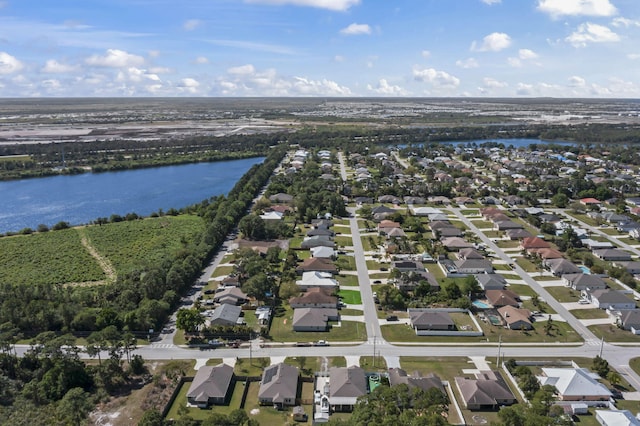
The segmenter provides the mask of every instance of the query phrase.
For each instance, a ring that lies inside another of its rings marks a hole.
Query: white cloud
[[[522,83],[518,83],[516,91],[517,95],[522,96],[532,96],[533,94],[533,85],[529,84]]]
[[[640,20],[633,20],[622,17],[618,17],[614,19],[613,18],[612,24],[613,26],[618,27],[623,27],[627,28],[632,27],[640,27]]]
[[[196,29],[202,25],[202,21],[198,19],[189,19],[183,23],[183,29],[186,31],[192,31]]]
[[[5,52],[0,52],[0,75],[6,75],[14,73],[19,71],[23,69],[24,65],[18,59],[11,55]]]
[[[497,80],[493,78],[487,77],[486,76],[483,80],[484,86],[486,88],[494,89],[499,88],[503,88],[508,87],[508,83]]]
[[[612,16],[616,14],[617,10],[610,0],[538,0],[538,10],[548,14],[555,19],[562,16],[576,16],[580,15],[587,16]]]
[[[345,11],[352,7],[352,6],[360,4],[360,0],[244,0],[250,3],[255,3],[273,5],[284,5],[305,6],[338,11]]]
[[[235,75],[250,75],[255,74],[255,69],[253,65],[251,64],[248,64],[240,66],[230,68],[226,71],[230,74]]]
[[[56,60],[52,59],[46,61],[45,66],[41,70],[42,72],[47,73],[67,73],[75,71],[79,68],[76,66],[65,64],[59,62]]]
[[[367,86],[368,90],[380,95],[391,96],[404,96],[409,95],[407,91],[401,87],[397,85],[392,85],[388,83],[386,79],[380,79],[378,83],[375,87],[369,84]]]
[[[476,42],[474,41],[471,46],[471,51],[479,51],[483,52],[488,51],[497,52],[509,47],[511,44],[511,40],[510,36],[505,33],[498,32],[494,32],[484,37],[482,44],[478,47]]]
[[[171,68],[163,67],[155,66],[157,67],[150,67],[148,70],[149,73],[158,74],[167,74],[172,72]]]
[[[421,56],[426,59],[427,57],[428,59],[431,55],[431,52],[427,50],[423,50],[421,53]]]
[[[180,82],[179,86],[182,90],[183,91],[190,94],[195,94],[197,93],[200,86],[200,82],[192,78],[183,78]]]
[[[629,53],[631,54],[627,54],[627,58],[633,60],[635,60],[640,59],[640,53]]]
[[[519,58],[513,57],[509,57],[507,60],[508,64],[512,67],[517,68],[522,67],[522,62]]]
[[[501,0],[480,0],[484,3],[488,5],[498,4],[501,3]]]
[[[145,61],[143,57],[128,53],[128,52],[116,49],[108,49],[105,55],[93,55],[86,59],[85,61],[88,65],[102,67],[114,67],[119,68],[140,66],[144,64]]]
[[[579,76],[571,76],[569,79],[569,85],[573,87],[584,87],[586,84],[586,80],[583,78]]]
[[[130,82],[137,83],[149,80],[152,81],[160,81],[160,77],[155,74],[149,73],[146,70],[135,67],[128,67],[130,68],[120,70],[117,74],[116,81],[121,82]]]
[[[588,22],[579,25],[578,29],[565,39],[566,41],[570,43],[575,47],[584,47],[589,43],[617,42],[620,41],[619,35],[615,33],[605,26]]]
[[[459,86],[460,80],[456,77],[451,75],[444,71],[440,71],[433,68],[429,68],[423,69],[417,66],[413,68],[413,76],[415,80],[420,81],[427,82],[438,88],[455,88]]]
[[[538,55],[533,51],[529,49],[520,49],[518,53],[519,53],[519,58],[523,60],[529,60],[538,58]]]
[[[464,60],[457,60],[455,64],[459,67],[466,69],[476,68],[480,67],[476,59],[472,57],[471,57]]]
[[[207,64],[209,63],[209,59],[203,56],[198,56],[195,60],[194,62],[197,64]]]
[[[362,24],[352,23],[347,27],[340,30],[340,33],[344,35],[367,35],[371,34],[371,27],[367,24]]]
[[[330,80],[324,79],[316,81],[301,77],[294,77],[294,81],[292,88],[294,94],[303,96],[314,95],[343,96],[348,96],[352,94],[351,90],[345,86],[341,86],[337,83]]]
[[[334,61],[340,63],[345,61],[345,57],[341,55],[335,55],[334,57]]]

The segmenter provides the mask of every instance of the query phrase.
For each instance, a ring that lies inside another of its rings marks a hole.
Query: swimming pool
[[[578,266],[578,267],[582,272],[584,274],[591,274],[590,269],[587,267],[583,265]]]
[[[488,304],[480,300],[475,300],[471,302],[476,307],[482,309],[488,309],[492,307]]]

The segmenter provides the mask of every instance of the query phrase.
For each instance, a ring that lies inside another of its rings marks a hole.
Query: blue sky
[[[296,96],[611,97],[640,98],[640,0],[181,0],[0,0],[0,97],[67,96]]]

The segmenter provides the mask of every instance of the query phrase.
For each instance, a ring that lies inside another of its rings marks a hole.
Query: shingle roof
[[[222,363],[215,366],[202,366],[197,372],[191,384],[187,395],[188,399],[192,399],[197,402],[202,403],[208,402],[209,398],[225,398],[230,384],[234,374],[232,366]]]

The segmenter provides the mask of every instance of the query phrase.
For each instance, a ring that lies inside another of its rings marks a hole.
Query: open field
[[[96,281],[105,279],[105,274],[97,262],[82,245],[80,235],[74,228],[43,233],[0,238],[0,282],[10,282],[14,284],[29,285],[47,285]]]

